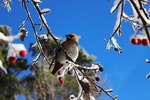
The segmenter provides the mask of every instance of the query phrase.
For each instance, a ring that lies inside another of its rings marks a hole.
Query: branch
[[[59,48],[61,48],[67,57],[68,61],[69,59],[68,64],[66,61],[66,63],[63,67],[58,70],[62,72],[63,73],[58,74],[58,80],[61,76],[62,78],[67,72],[73,68],[73,69],[76,74],[75,74],[80,87],[81,87],[80,94],[78,95],[78,99],[83,96],[82,95],[83,91],[85,92],[88,97],[88,99],[92,98],[91,93],[90,95],[91,90],[90,87],[92,83],[96,89],[97,88],[98,88],[105,93],[111,98],[114,100],[116,100],[117,96],[115,97],[113,97],[109,92],[111,91],[107,91],[103,89],[103,88],[96,84],[94,80],[85,74],[82,70],[83,69],[88,70],[92,70],[93,72],[97,72],[103,69],[100,69],[100,66],[97,65],[93,66],[93,65],[90,67],[80,67],[80,65],[75,64],[73,60],[71,59],[63,48],[58,42],[56,37],[55,37],[51,31],[50,27],[49,27],[45,18],[44,15],[43,11],[40,9],[39,4],[41,2],[38,2],[34,0],[32,0],[32,2],[35,8],[42,23],[40,25],[44,26],[46,28],[47,32],[47,36],[50,35],[55,42]],[[50,68],[53,63],[55,59],[55,56],[51,63],[49,61],[44,53],[43,49],[42,48],[41,44],[39,40],[40,40],[40,38],[37,33],[34,25],[35,25],[33,21],[27,6],[25,0],[23,0],[24,7],[26,11],[28,17],[32,26],[36,39],[36,43],[33,47],[38,46],[38,47],[40,51],[39,55],[36,57],[35,62],[39,59],[41,53],[42,55],[43,53],[44,59],[45,57],[48,62],[49,62],[50,66]],[[121,18],[120,18],[119,23],[119,27],[118,25],[115,31],[116,33],[119,29],[119,33],[120,32]],[[114,42],[114,45],[117,46],[118,46],[117,43]],[[84,85],[88,86],[86,87],[88,88],[84,88]],[[123,6],[122,7],[122,11],[123,13]],[[120,17],[123,14],[121,13]],[[46,13],[48,11],[47,9]],[[101,92],[99,91],[98,91],[96,92]],[[123,3],[121,4],[123,5]],[[41,27],[40,29],[42,29]]]
[[[89,81],[97,87],[106,94],[111,98],[114,100],[118,99],[117,98],[117,96],[113,97],[108,91],[104,91],[106,90],[104,89],[98,85],[92,80],[94,79],[92,79],[83,72],[84,71],[79,70]]]
[[[73,62],[74,62],[68,55],[67,53],[63,48],[57,41],[58,40],[53,34],[51,31],[50,27],[49,27],[43,14],[40,8],[38,3],[33,0],[32,1],[32,2],[35,8],[36,9],[40,19],[41,19],[42,23],[46,28],[48,33],[53,39],[58,46],[58,47],[62,49],[62,50],[65,54],[68,60],[72,61]],[[52,66],[48,67],[50,68]],[[49,64],[51,65],[53,64]]]
[[[26,23],[28,21],[29,17],[27,17],[22,23],[19,27],[19,29],[23,27]]]
[[[116,26],[115,24],[114,30],[110,38],[114,36],[117,32],[118,30],[119,32],[119,36],[120,34],[120,30],[122,19],[123,12],[124,8],[124,0],[121,1],[123,2],[119,2],[122,4],[119,5],[120,9],[120,11],[118,11],[118,15],[117,18],[118,20],[116,22]],[[118,26],[117,24],[118,22]]]
[[[136,4],[134,0],[130,0],[131,3],[131,2],[136,11],[137,12],[138,16],[141,20],[143,24],[142,24],[144,26],[148,24],[147,21],[145,19],[142,13],[140,12],[141,10],[139,9],[137,4],[141,5],[141,1],[138,0],[138,2],[136,1]],[[144,28],[145,32],[149,40],[150,40],[150,35],[149,35],[149,31],[148,28]],[[140,6],[141,9],[142,9],[143,12],[143,7]],[[147,17],[147,15],[145,15]],[[144,11],[144,12],[146,12]],[[145,13],[144,13],[145,14]]]
[[[94,81],[95,80],[85,74],[86,73],[82,71],[85,70],[87,70],[95,72],[97,72],[101,71],[102,68],[100,68],[102,67],[96,64],[93,64],[89,67],[81,66],[77,64],[73,63],[75,62],[68,61],[68,62],[58,71],[62,73],[57,75],[58,79],[60,78],[58,77],[64,77],[64,76],[69,70],[73,69],[74,72],[79,85],[79,90],[78,97],[71,97],[74,98],[80,99],[81,96],[82,98],[82,90],[87,94],[88,98],[89,98],[93,97],[91,95],[91,91],[92,89],[90,88],[92,83],[95,89],[95,91],[97,91],[98,93],[102,91],[106,94],[111,98],[114,100],[118,99],[117,98],[117,96],[113,97],[110,93],[110,91],[106,90],[103,89],[103,88],[96,84],[96,82]],[[97,90],[98,87],[100,90],[100,91]]]
[[[26,1],[24,0],[22,0],[25,10],[29,19],[33,29],[35,37],[36,37],[36,40],[38,47],[40,50],[42,54],[48,63],[50,64],[50,62],[46,55],[45,54],[42,48],[41,44],[39,40],[38,35],[35,28],[34,23],[31,16],[27,6],[26,3]]]

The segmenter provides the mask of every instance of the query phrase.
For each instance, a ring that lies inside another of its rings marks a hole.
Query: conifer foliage
[[[0,26],[0,36],[1,34],[0,41],[0,99],[2,100],[9,99],[7,100],[15,99],[15,97],[19,94],[21,94],[24,90],[25,89],[21,86],[20,81],[17,76],[23,71],[27,69],[28,67],[27,63],[27,59],[24,59],[26,58],[20,56],[17,51],[15,52],[14,53],[15,48],[17,48],[12,42],[13,41],[6,41],[9,40],[19,38],[20,35],[17,35],[17,37],[12,36],[10,33],[11,32],[9,27],[5,26]],[[18,44],[20,45],[24,47],[24,45],[22,44]],[[25,47],[24,50],[26,50]],[[12,48],[13,46],[14,48]],[[11,61],[10,59],[11,57]],[[7,39],[8,38],[10,39]],[[9,52],[10,51],[12,52]]]

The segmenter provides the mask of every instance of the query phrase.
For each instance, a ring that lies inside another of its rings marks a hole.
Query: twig
[[[143,17],[143,16],[140,12],[138,7],[137,6],[135,2],[135,0],[130,0],[130,1],[134,7],[139,17],[143,23],[143,25],[147,25],[147,23]],[[148,28],[144,28],[147,36],[150,41],[150,37]],[[141,2],[138,0],[139,5],[141,5]],[[137,2],[137,1],[136,0],[136,2]]]
[[[35,2],[32,0],[32,2],[36,10],[37,10],[37,12],[43,24],[45,26],[48,32],[48,34],[50,34],[50,35],[58,46],[62,49],[63,52],[64,52],[68,60],[70,60],[71,61],[74,62],[69,55],[67,54],[67,52],[63,49],[63,47],[57,42],[57,38],[53,34],[51,31],[50,27],[48,25],[43,14],[41,13],[41,10],[38,3]],[[51,64],[50,64],[51,65]],[[51,67],[51,66],[50,67]]]
[[[25,21],[23,21],[21,25],[20,24],[19,29],[23,27],[26,23],[28,21],[29,17],[27,17]]]
[[[36,40],[39,48],[47,62],[50,64],[50,62],[46,55],[45,54],[42,48],[41,44],[39,40],[38,35],[35,28],[34,23],[31,16],[27,6],[26,3],[26,1],[25,0],[21,1],[23,2],[25,10],[29,19],[33,29],[35,37],[36,37]]]
[[[120,20],[119,24],[110,37],[110,39],[115,35],[118,30],[120,30],[120,28],[122,21],[121,20],[123,15],[124,5],[124,0],[122,0],[121,5],[118,5],[122,7],[121,9],[121,13]]]
[[[80,72],[93,84],[99,88],[101,89],[99,90],[101,90],[105,93],[111,98],[114,100],[117,98],[115,97],[114,97],[111,95],[109,95],[111,94],[106,91],[101,87],[94,82],[93,79],[92,79],[84,73],[83,72],[83,71],[79,69]]]

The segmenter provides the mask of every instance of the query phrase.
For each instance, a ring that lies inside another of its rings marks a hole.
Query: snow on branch
[[[110,12],[113,13],[120,5],[123,1],[124,0],[117,0],[114,2],[114,6],[112,7]]]
[[[120,36],[121,34],[121,30],[122,20],[124,20],[130,22],[133,27],[133,28],[135,35],[135,36],[141,32],[141,35],[142,33],[143,37],[147,37],[149,40],[150,41],[149,27],[150,25],[149,14],[149,10],[150,8],[149,8],[144,5],[150,4],[150,2],[147,0],[115,0],[114,3],[114,4],[110,11],[112,13],[116,11],[117,10],[118,10],[117,19],[115,24],[114,27],[112,34],[108,40],[107,48],[109,51],[111,47],[114,47],[110,44],[111,38],[114,38],[114,35],[117,34]],[[132,15],[128,15],[124,12],[125,2],[129,2],[131,7],[131,9],[133,13]],[[115,47],[114,48],[115,50]]]
[[[36,63],[34,62],[38,62],[37,61],[41,56],[41,52],[42,54],[48,63],[50,64],[50,62],[46,55],[45,54],[42,48],[40,41],[41,38],[40,37],[37,33],[34,23],[34,22],[31,16],[28,8],[26,4],[26,1],[24,0],[22,0],[22,2],[28,17],[33,29],[35,37],[36,37],[36,43],[34,45],[36,44],[39,50],[41,51],[38,55],[33,61],[33,64],[32,65]],[[33,0],[32,2],[36,5],[37,4],[41,1],[39,0]],[[44,40],[46,38],[47,34],[43,36],[45,36]],[[43,20],[44,22],[46,21],[44,20]],[[25,20],[24,22],[26,22]],[[34,47],[33,45],[32,47]],[[39,9],[38,8],[38,10],[39,10]],[[42,18],[43,18],[43,17],[42,16]],[[45,19],[45,18],[44,17],[44,19]],[[24,23],[23,22],[23,24],[24,24]]]
[[[94,100],[96,99],[92,96],[92,92],[95,91],[97,92],[95,93],[99,93],[103,91],[105,93],[114,100],[116,100],[117,97],[112,97],[110,93],[112,90],[111,91],[105,90],[96,84],[95,80],[99,81],[100,80],[98,74],[96,73],[104,71],[100,64],[91,64],[93,65],[86,67],[88,66],[81,66],[77,64],[75,64],[73,60],[70,58],[66,52],[58,42],[58,38],[52,33],[50,28],[47,23],[46,18],[45,20],[44,14],[46,14],[50,12],[50,9],[48,8],[40,9],[39,3],[40,5],[42,2],[38,0],[32,0],[32,2],[34,6],[41,21],[40,28],[41,31],[43,26],[44,27],[45,27],[47,31],[47,34],[39,35],[38,34],[36,30],[34,22],[31,16],[25,0],[22,1],[25,9],[28,16],[28,17],[23,23],[21,26],[24,26],[28,18],[31,23],[36,39],[36,42],[32,45],[33,49],[34,47],[38,47],[39,51],[40,51],[36,58],[33,60],[33,64],[35,64],[41,56],[42,54],[46,60],[50,65],[50,67],[52,66],[56,58],[55,56],[51,62],[49,60],[44,53],[42,46],[40,42],[40,39],[45,39],[45,41],[48,37],[49,34],[55,42],[59,48],[61,48],[67,57],[68,60],[66,62],[66,64],[65,64],[56,72],[57,78],[60,84],[63,84],[64,82],[64,78],[66,74],[70,71],[72,71],[72,75],[76,76],[76,77],[78,84],[79,88],[79,92],[77,97],[73,95],[70,96],[70,100],[76,100],[80,99],[82,100],[84,99],[83,94],[84,92],[89,100]],[[93,72],[95,79],[93,79],[85,74],[84,70],[88,70]],[[116,48],[119,48],[119,46],[116,41],[116,40],[112,38],[113,39],[111,39],[113,43]],[[91,88],[92,86],[96,88],[92,89]]]
[[[22,2],[28,16],[28,18],[31,23],[36,39],[36,43],[35,43],[36,45],[34,46],[37,46],[46,60],[50,65],[49,69],[50,67],[51,69],[51,65],[54,63],[52,61],[52,64],[46,56],[42,48],[40,41],[40,39],[45,38],[43,39],[47,38],[47,37],[49,34],[58,46],[59,47],[63,50],[68,59],[71,59],[69,60],[73,61],[67,54],[66,52],[58,42],[57,40],[59,39],[55,36],[54,35],[51,30],[47,23],[46,18],[45,20],[44,14],[48,13],[49,11],[50,13],[50,9],[49,8],[45,8],[41,10],[40,6],[38,5],[42,3],[40,0],[31,0],[34,6],[41,21],[40,28],[41,31],[43,26],[44,27],[45,27],[47,31],[47,33],[43,35],[45,36],[41,38],[38,34],[36,30],[34,22],[30,14],[30,12],[28,8],[25,0],[22,0]],[[24,26],[25,23],[27,19],[26,20],[19,26]],[[34,62],[36,62],[35,59]],[[37,56],[40,57],[42,56]],[[36,59],[38,59],[37,57]]]
[[[116,33],[118,33],[119,37],[121,34],[121,28],[122,16],[124,8],[124,0],[116,0],[114,4],[114,7],[112,7],[111,12],[114,12],[118,7],[119,10],[118,11],[116,23],[114,27],[113,33],[112,36]],[[115,6],[115,10],[114,8]],[[118,1],[119,1],[119,2],[118,3]]]
[[[114,36],[110,38],[109,37],[108,42],[106,48],[108,50],[112,49],[110,48],[113,47],[115,51],[119,51],[119,53],[122,53],[122,49],[121,48],[117,42],[117,41]],[[107,41],[107,39],[104,40]]]
[[[146,78],[150,79],[150,71],[146,76]],[[146,59],[146,63],[150,63],[149,59]]]
[[[28,32],[25,28],[21,28],[18,34],[16,35],[5,36],[4,33],[0,32],[0,40],[5,41],[3,42],[8,42],[8,43],[12,42],[16,39],[21,38],[19,39],[23,41],[25,37],[26,37]]]
[[[13,43],[14,40],[19,39],[22,41],[23,41],[25,37],[26,37],[28,32],[25,28],[21,28],[18,33],[19,34],[6,36],[5,33],[0,32],[0,42],[4,42],[8,44],[9,47],[8,48],[7,58],[6,56],[8,63],[13,64],[17,63],[16,62],[17,57],[21,56],[22,57],[26,57],[27,55],[27,51],[24,45],[22,44],[17,44]],[[7,70],[4,66],[3,68],[3,63],[0,59],[0,69],[5,75],[9,74],[7,72]]]
[[[67,61],[65,65],[58,71],[60,73],[57,73],[57,76],[60,83],[60,85],[62,81],[59,79],[64,79],[64,75],[69,71],[72,70],[74,74],[75,77],[76,75],[76,79],[78,83],[79,89],[78,95],[76,96],[72,95],[74,94],[70,95],[70,100],[84,100],[83,96],[83,92],[85,94],[88,99],[89,100],[95,100],[95,98],[91,95],[94,93],[99,93],[103,92],[107,94],[105,95],[107,95],[114,100],[118,99],[117,98],[117,96],[113,97],[110,93],[111,92],[114,90],[110,89],[106,90],[101,87],[102,86],[97,85],[96,80],[97,75],[93,75],[95,76],[95,79],[92,78],[86,75],[85,72],[86,70],[91,71],[94,73],[92,74],[97,74],[99,72],[103,71],[103,69],[101,65],[99,64],[91,64],[93,65],[86,67],[88,66],[81,66],[70,61]],[[98,79],[97,81],[99,81]]]
[[[20,32],[15,36],[10,37],[13,38],[11,39],[10,39],[6,36],[0,33],[0,39],[4,41],[12,42],[15,38],[19,38],[23,41],[26,36],[28,31],[23,28],[27,22],[28,21],[30,22],[35,36],[36,42],[32,45],[32,49],[33,48],[37,47],[39,51],[38,55],[36,57],[32,62],[32,65],[36,64],[41,57],[42,56],[44,57],[50,66],[50,69],[56,59],[56,57],[55,56],[51,62],[45,54],[41,44],[40,40],[44,40],[47,41],[48,37],[48,35],[50,35],[59,48],[63,51],[66,56],[67,60],[66,62],[56,73],[59,83],[62,84],[64,83],[64,78],[66,74],[70,71],[72,71],[72,75],[76,77],[77,83],[78,81],[79,91],[78,96],[70,95],[70,100],[80,100],[78,99],[84,100],[84,98],[83,93],[84,93],[88,100],[95,100],[95,97],[91,94],[95,93],[99,93],[103,92],[107,95],[114,100],[118,99],[117,98],[117,96],[114,96],[114,97],[109,93],[112,92],[112,89],[105,90],[100,86],[98,85],[96,81],[100,81],[100,79],[98,73],[103,71],[103,69],[101,65],[99,63],[93,64],[90,66],[83,66],[79,65],[74,62],[63,48],[58,41],[59,40],[52,32],[50,28],[44,15],[52,11],[48,8],[41,9],[39,5],[42,4],[42,1],[38,0],[21,0],[22,6],[25,10],[27,15],[27,18],[23,21],[19,27],[20,28]],[[40,35],[39,34],[36,29],[35,25],[36,25],[30,13],[30,10],[28,9],[27,2],[29,2],[31,1],[37,12],[38,17],[39,15],[39,20],[41,21],[39,30],[40,32],[43,28],[44,27],[47,31],[47,33]],[[122,16],[123,6],[123,2],[120,0],[120,1],[115,3],[118,5],[113,7],[115,8],[112,8],[112,12],[116,10],[119,6],[121,10],[118,14],[118,18],[120,16]],[[110,39],[114,47],[121,52],[121,49],[117,42],[117,40],[112,36]],[[121,17],[118,24],[117,22],[116,25],[114,29],[114,33],[117,32],[120,34],[120,31]],[[4,0],[7,5],[7,9],[10,9],[10,5],[9,5],[11,0]],[[87,75],[86,75],[85,71],[87,70],[90,72],[91,72],[94,77],[94,78]],[[10,54],[12,54],[12,50],[14,52],[18,52],[13,50],[16,50],[12,48],[10,50]],[[4,69],[1,65],[0,67],[2,70]],[[9,44],[13,47],[14,44]],[[0,63],[2,66],[1,62]]]
[[[3,1],[4,5],[4,6],[7,10],[9,12],[12,10],[10,6],[12,3],[12,1],[10,0],[5,0]]]

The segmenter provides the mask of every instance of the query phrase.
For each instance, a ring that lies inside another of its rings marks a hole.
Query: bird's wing
[[[60,46],[59,48],[58,46],[57,48],[55,48],[54,53],[55,55],[54,54],[55,60],[57,58],[61,50]]]
[[[62,48],[59,47],[55,48],[54,52],[55,50],[55,57],[57,58],[61,50],[61,49]],[[66,41],[61,44],[61,45],[64,50],[65,50],[65,45]]]

